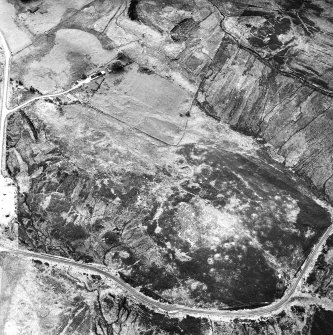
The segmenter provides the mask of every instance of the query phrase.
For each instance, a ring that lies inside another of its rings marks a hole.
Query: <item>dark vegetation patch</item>
[[[197,25],[193,18],[186,18],[180,22],[171,30],[170,35],[171,33],[171,38],[176,42],[181,42],[186,41],[189,37],[191,33],[191,32]]]
[[[329,335],[333,334],[333,311],[328,311],[321,308],[318,308],[315,313],[312,321],[310,334],[313,335]]]
[[[160,292],[164,290],[171,289],[178,286],[178,280],[176,272],[172,273],[169,272],[163,267],[153,264],[149,267],[146,265],[142,265],[138,263],[132,267],[132,275],[137,286],[138,285],[147,285],[149,289],[154,290],[152,291]]]
[[[132,64],[133,62],[133,60],[127,56],[127,55],[122,52],[120,52],[117,56],[117,60],[119,60],[120,61],[126,65]]]
[[[240,16],[244,17],[253,16],[266,17],[271,15],[266,12],[253,9],[254,10],[249,10],[247,9],[242,12]]]
[[[291,23],[289,19],[284,17],[277,17],[269,16],[266,20],[259,28],[252,27],[250,31],[252,36],[248,40],[253,47],[258,48],[268,48],[271,50],[276,50],[282,47],[283,43],[278,39],[278,35],[288,33],[291,28]]]
[[[313,12],[318,16],[320,16],[324,11],[324,9],[311,1],[311,0],[305,2],[305,9],[306,9]]]
[[[333,235],[330,235],[326,242],[327,247],[329,248],[333,248]]]
[[[38,141],[38,132],[33,122],[30,118],[24,111],[25,110],[20,110],[20,115],[21,113],[22,117],[28,125],[31,130],[34,137],[35,141]]]
[[[125,68],[129,65],[133,63],[133,61],[123,53],[119,53],[116,60],[110,64],[109,64],[107,68],[109,72],[117,74],[117,73],[121,73],[125,71]]]
[[[74,81],[82,78],[93,69],[93,66],[86,57],[82,54],[77,52],[72,52],[72,51],[67,53],[66,57],[69,62],[70,62],[71,66],[70,77],[71,75],[71,80]]]
[[[76,225],[72,223],[69,223],[64,226],[55,226],[51,232],[51,234],[54,238],[59,239],[63,239],[70,243],[76,241],[76,240],[85,239],[89,237],[89,235],[82,226]]]
[[[43,2],[42,0],[8,0],[9,3],[13,4],[17,12],[20,13],[27,11],[31,13],[38,11],[39,7]]]
[[[323,80],[316,77],[311,76],[311,77],[307,79],[311,79],[309,80],[316,85],[326,89],[329,89],[329,87],[328,83]],[[308,73],[304,72],[306,73],[304,73],[305,77],[307,77]]]
[[[307,285],[313,285],[316,293],[320,295],[325,296],[332,288],[332,280],[331,280],[333,272],[333,267],[327,263],[326,259],[326,255],[329,250],[333,247],[333,234],[327,239],[325,247],[324,245],[322,252],[317,259],[314,267],[309,275],[307,279]]]
[[[293,13],[289,13],[290,18],[292,19],[293,23],[303,29],[304,33],[309,36],[310,36],[314,33],[320,31],[320,29],[314,25],[316,24],[305,16],[307,15],[305,14],[303,14],[302,12],[297,14]]]
[[[303,70],[303,68],[293,68],[292,70],[296,76],[299,76],[300,78],[304,78],[315,85],[326,89],[329,89],[329,86],[327,82],[323,80],[318,77],[316,77],[311,67],[309,71],[304,70],[307,68],[305,66]]]
[[[317,4],[312,0],[279,0],[278,3],[284,10],[290,13],[291,12],[296,10],[297,11],[305,12],[310,11],[314,12],[316,15],[320,16],[324,10]]]
[[[115,232],[109,231],[103,235],[103,238],[106,244],[109,245],[113,246],[114,245],[119,244],[119,234]]]
[[[139,66],[138,71],[138,72],[143,73],[149,75],[154,74],[154,70],[153,72],[152,70],[148,68],[143,66]]]
[[[198,289],[192,293],[192,297],[199,303],[202,301],[206,302],[221,301],[233,307],[242,306],[255,306],[259,303],[271,301],[280,296],[284,292],[276,290],[278,283],[275,272],[267,263],[261,252],[254,248],[249,244],[245,244],[246,250],[241,247],[236,247],[226,253],[223,248],[219,248],[215,251],[228,256],[228,261],[216,262],[213,266],[207,263],[208,258],[214,256],[215,252],[208,248],[201,248],[189,254],[193,260],[186,262],[177,262],[181,277],[186,280],[192,278],[201,282],[207,286],[207,290]]]
[[[295,305],[293,306],[291,306],[291,310],[293,314],[297,316],[297,318],[301,320],[302,321],[304,321],[305,317],[305,308],[303,306],[299,306]]]
[[[131,0],[128,10],[128,15],[130,19],[134,21],[138,21],[139,19],[137,8],[138,4],[139,4],[139,0]]]
[[[303,0],[281,0],[277,2],[284,10],[288,11],[293,10],[297,10],[301,9],[304,4],[307,1]]]
[[[285,47],[286,48],[282,49],[276,53],[273,57],[273,61],[274,61],[276,65],[281,66],[285,64],[288,59],[287,58],[288,50],[291,48]]]
[[[152,298],[158,301],[160,301],[164,303],[170,303],[169,301],[150,289],[146,287],[142,287],[140,290],[140,292],[141,292],[147,296]]]
[[[92,228],[93,232],[98,232],[100,231],[105,227],[103,223],[104,223],[104,219],[98,219],[93,223]]]
[[[124,64],[118,60],[119,61],[116,61],[110,64],[108,67],[109,72],[115,73],[119,73],[124,72],[124,68],[125,68]]]
[[[321,7],[309,0],[297,0],[293,1],[283,0],[278,2],[285,14],[287,14],[290,18],[289,19],[285,17],[281,18],[273,15],[275,14],[259,10],[255,7],[251,8],[252,7],[247,8],[242,12],[241,16],[256,16],[264,18],[268,21],[258,30],[259,36],[250,39],[253,46],[259,47],[263,47],[266,45],[273,51],[272,45],[276,45],[276,35],[284,33],[285,28],[290,28],[290,19],[296,25],[303,29],[305,34],[309,35],[320,30],[319,28],[314,25],[316,24],[307,17],[313,14],[320,16],[324,10]],[[264,36],[268,38],[272,33],[271,39],[268,43],[263,43]],[[271,32],[266,31],[271,28]],[[251,33],[253,33],[254,28],[253,27]]]

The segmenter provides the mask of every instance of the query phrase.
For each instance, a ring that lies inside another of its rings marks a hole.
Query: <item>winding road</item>
[[[70,266],[85,271],[89,271],[111,279],[139,303],[160,312],[176,315],[188,315],[196,317],[205,317],[213,319],[222,319],[243,318],[248,319],[261,317],[278,312],[287,307],[290,300],[295,294],[298,286],[306,277],[313,267],[327,239],[333,232],[333,225],[330,225],[314,247],[281,299],[275,301],[269,305],[253,309],[233,310],[225,310],[194,308],[173,304],[166,304],[148,297],[122,280],[116,273],[112,273],[106,268],[97,264],[82,264],[66,258],[40,253],[36,253],[11,247],[6,244],[6,241],[0,241],[0,254],[7,254],[47,262],[52,262],[61,265]],[[70,89],[62,92],[42,96],[34,98],[12,109],[8,109],[7,102],[8,96],[11,53],[3,33],[0,30],[0,37],[5,56],[4,75],[2,89],[2,97],[0,115],[0,155],[1,159],[0,172],[2,176],[6,176],[5,153],[6,155],[6,122],[8,115],[22,108],[35,101],[54,97],[71,92],[89,81],[88,79],[77,84]]]

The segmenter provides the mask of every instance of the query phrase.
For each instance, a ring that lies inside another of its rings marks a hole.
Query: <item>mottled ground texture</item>
[[[75,82],[97,70],[106,71],[104,76],[66,95],[37,102],[12,115],[8,120],[7,167],[19,190],[18,217],[18,239],[22,248],[72,258],[77,261],[101,263],[118,272],[124,280],[154,299],[191,306],[222,308],[257,307],[281,297],[316,242],[331,222],[330,214],[315,197],[329,201],[333,199],[332,177],[333,173],[331,123],[333,33],[332,6],[328,1],[221,1],[213,0],[65,1],[39,0],[33,1],[5,0],[0,3],[0,27],[6,35],[13,54],[11,77],[11,106],[42,94],[57,92],[70,88]],[[204,319],[185,318],[181,320],[153,312],[135,302],[112,283],[64,268],[2,256],[1,326],[5,334],[205,334],[324,334],[331,326],[332,301],[331,246],[328,242],[313,271],[285,312],[257,321],[212,322]],[[326,303],[318,307],[321,295]],[[49,299],[49,306],[43,307],[44,299]]]

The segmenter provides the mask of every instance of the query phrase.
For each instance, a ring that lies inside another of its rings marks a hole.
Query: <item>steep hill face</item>
[[[273,146],[277,153],[282,156],[286,165],[293,168],[300,174],[309,178],[318,189],[322,190],[332,199],[332,98],[291,78],[283,76],[261,62],[254,56],[243,50],[238,51],[237,45],[227,43],[230,38],[226,38],[226,44],[222,45],[212,66],[214,75],[207,77],[200,91],[199,102],[208,114],[228,123],[238,130],[262,138]]]

